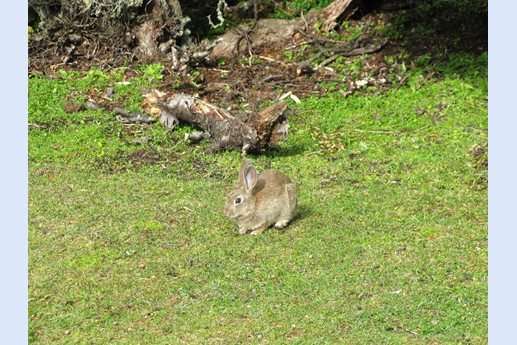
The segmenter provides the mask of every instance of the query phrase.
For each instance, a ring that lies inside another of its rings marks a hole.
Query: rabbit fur
[[[231,219],[235,220],[239,228],[239,233],[244,234],[251,230],[251,235],[258,235],[263,233],[266,229],[272,225],[276,228],[282,228],[288,225],[295,215],[297,206],[296,187],[292,179],[288,176],[280,171],[271,169],[259,174],[256,169],[249,160],[245,160],[240,167],[238,184],[236,188],[229,193],[226,198],[226,204],[224,210],[225,215]]]

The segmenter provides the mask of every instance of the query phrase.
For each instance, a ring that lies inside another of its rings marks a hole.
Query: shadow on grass
[[[454,77],[466,75],[465,70],[484,72],[488,67],[481,58],[481,63],[471,64],[471,60],[488,52],[488,0],[455,0],[447,1],[407,0],[396,2],[388,0],[370,1],[365,0],[352,18],[361,19],[371,14],[382,13],[388,24],[384,33],[390,40],[384,51],[385,55],[405,56],[419,67],[427,69],[431,68],[440,75]]]
[[[296,223],[305,218],[307,218],[313,215],[314,211],[312,207],[307,203],[302,203],[298,205],[298,211],[295,217],[293,218],[292,223]]]
[[[394,3],[390,1],[364,1],[362,8],[355,16],[362,16],[374,12],[382,12],[389,15],[394,9],[396,16],[391,17],[390,21],[392,25],[388,27],[386,33],[396,42],[402,44],[403,48],[414,57],[422,55],[434,50],[438,50],[446,54],[453,52],[464,52],[477,55],[488,51],[488,0],[462,0],[440,1],[418,0],[407,0],[401,2],[392,9],[386,5],[393,7]]]
[[[285,143],[284,147],[271,148],[263,152],[250,153],[251,156],[256,157],[263,156],[271,159],[288,157],[292,157],[301,155],[305,153],[308,145],[302,144],[297,144]]]

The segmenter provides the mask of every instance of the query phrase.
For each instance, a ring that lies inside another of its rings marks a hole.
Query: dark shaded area
[[[488,0],[463,1],[400,0],[402,1],[386,0],[377,1],[373,0],[364,0],[353,18],[358,20],[365,15],[379,15],[384,14],[388,16],[392,26],[387,33],[396,42],[405,48],[413,57],[423,55],[430,52],[440,52],[444,53],[465,52],[472,54],[479,54],[488,51]]]
[[[417,7],[402,23],[403,30],[407,33],[407,38],[411,43],[412,50],[416,53],[423,53],[437,47],[445,52],[457,52],[461,51],[469,53],[479,54],[488,50],[488,6],[487,2],[474,1],[465,7],[460,7],[454,6],[454,2],[440,1],[437,6],[429,7]]]
[[[141,9],[127,9],[118,20],[109,20],[108,16],[97,17],[85,15],[81,10],[79,2],[69,2],[66,6],[57,0],[32,0],[28,3],[46,3],[47,7],[29,7],[29,24],[35,27],[41,26],[40,31],[32,34],[29,43],[29,70],[36,70],[42,72],[50,68],[69,68],[85,70],[95,67],[111,67],[141,62],[134,50],[139,41],[131,29],[141,24],[153,14],[153,1]],[[371,21],[388,23],[385,35],[390,39],[382,54],[392,54],[403,49],[413,58],[429,54],[438,59],[455,52],[464,52],[472,54],[479,54],[488,51],[488,0],[463,1],[396,0],[362,0],[358,9],[349,21],[350,25]],[[211,16],[213,23],[217,24],[217,0],[205,1],[184,1],[180,1],[183,14],[192,18],[185,26],[190,32],[191,39],[198,41],[222,29],[211,31],[207,17]],[[240,21],[271,15],[275,10],[285,13],[286,8],[280,9],[276,3],[258,0],[245,2],[240,4],[236,1],[227,1],[229,7],[224,11],[225,27],[236,24]],[[173,23],[161,20],[165,26],[162,32],[156,34],[157,45],[172,40],[179,45],[183,43],[172,30]],[[52,22],[40,23],[39,18],[41,13],[51,14]],[[166,53],[162,59],[156,59],[164,62],[169,57]]]

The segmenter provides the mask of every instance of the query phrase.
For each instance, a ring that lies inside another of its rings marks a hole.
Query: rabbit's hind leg
[[[279,221],[274,224],[274,228],[279,229],[281,229],[285,227],[289,224],[289,220],[281,220]]]

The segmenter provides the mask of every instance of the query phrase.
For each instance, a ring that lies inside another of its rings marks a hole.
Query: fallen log
[[[322,30],[326,32],[334,29],[338,24],[339,20],[346,20],[358,9],[358,0],[335,0],[325,8],[311,11],[304,16],[290,20],[278,19],[266,19],[256,20],[251,23],[241,25],[229,31],[218,39],[218,42],[210,53],[205,59],[207,63],[214,63],[221,59],[230,59],[241,54],[251,52],[265,47],[272,48],[285,45],[295,38],[296,34],[304,29],[312,28],[316,26],[318,22],[322,24]]]
[[[300,19],[285,20],[283,19],[263,19],[254,23],[241,25],[228,32],[221,37],[211,52],[205,59],[210,64],[214,63],[222,59],[231,59],[241,54],[267,47],[271,48],[286,44],[293,38],[297,31],[302,29],[303,23]]]
[[[251,152],[263,151],[269,148],[274,148],[287,134],[289,125],[286,114],[287,104],[282,101],[266,108],[258,113],[254,113],[245,120],[236,117],[223,109],[194,96],[183,94],[166,94],[156,90],[147,93],[142,106],[148,113],[158,117],[160,122],[170,131],[181,121],[191,124],[207,132],[214,143],[205,153],[210,153],[220,150],[238,149],[244,154]]]

